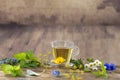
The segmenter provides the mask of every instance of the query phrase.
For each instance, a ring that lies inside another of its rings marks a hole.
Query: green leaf
[[[87,61],[90,62],[94,62],[94,59],[92,58],[87,58]]]
[[[20,65],[16,66],[13,66],[8,64],[4,64],[3,66],[2,64],[2,71],[7,74],[10,74],[15,77],[19,76],[23,76],[23,73],[20,67]]]
[[[101,67],[102,71],[93,72],[93,74],[97,77],[99,77],[108,78],[108,77],[105,67],[104,68],[104,64],[103,61]]]
[[[19,63],[22,68],[35,67],[40,67],[37,65],[40,65],[40,63],[36,57],[35,57],[33,52],[31,51],[27,51],[29,52],[24,52],[16,54],[13,56],[19,60]],[[34,62],[36,63],[31,63]]]
[[[36,60],[37,62],[37,59],[34,55],[33,51],[28,51],[26,57],[28,59],[32,60]]]
[[[20,69],[20,65],[16,66],[14,66],[14,70],[19,70]]]
[[[3,64],[1,67],[3,72],[4,71],[6,74],[10,74],[11,72],[12,69],[13,71],[13,66],[7,64]]]
[[[40,63],[35,61],[34,61],[32,62],[30,62],[32,63],[28,65],[31,67],[39,67],[40,65]]]
[[[16,70],[12,71],[11,75],[15,77],[22,76],[23,76],[23,72],[20,68],[19,70]]]
[[[29,66],[29,65],[25,60],[21,60],[20,62],[20,66],[23,68],[28,68]]]
[[[15,58],[19,60],[26,60],[26,53],[24,52],[16,54],[15,53],[14,58]]]
[[[78,60],[71,59],[70,62],[74,64],[76,67],[77,65],[77,69],[84,69],[84,65],[82,59],[78,59]]]

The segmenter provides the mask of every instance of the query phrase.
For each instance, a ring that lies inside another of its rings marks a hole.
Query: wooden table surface
[[[18,77],[13,77],[9,75],[5,75],[1,70],[0,73],[0,80],[72,80],[70,78],[62,77],[58,78],[60,77],[54,77],[51,73],[51,72],[53,69],[54,68],[50,69],[52,68],[48,69],[45,69],[45,71],[46,72],[42,72],[44,69],[42,68],[39,68],[35,69],[31,69],[34,71],[38,73],[40,73],[40,75],[38,76],[32,76]],[[91,73],[86,73],[86,72],[82,75],[79,73],[76,74],[79,76],[79,74],[82,79],[83,80],[120,80],[120,71],[118,70],[120,70],[118,67],[117,70],[113,72],[109,73],[108,72],[108,77],[110,78],[106,79],[102,78],[97,78]],[[61,72],[66,73],[64,72],[68,73],[68,69],[61,69]],[[23,69],[25,73],[24,73],[26,76],[26,69]]]

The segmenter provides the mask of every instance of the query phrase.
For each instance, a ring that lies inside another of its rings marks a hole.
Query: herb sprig
[[[18,62],[22,68],[36,67],[39,67],[40,65],[40,64],[39,60],[35,57],[33,52],[31,51],[27,51],[29,52],[22,52],[14,55],[14,59],[15,58],[19,60]]]
[[[103,62],[102,63],[101,68],[101,72],[100,70],[96,72],[91,72],[97,77],[109,78],[108,77],[107,72]]]

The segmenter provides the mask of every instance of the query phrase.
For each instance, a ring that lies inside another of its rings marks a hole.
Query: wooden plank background
[[[71,25],[102,25],[100,24],[107,25],[120,25],[120,19],[119,21],[120,15],[120,0],[49,0],[51,1],[45,0],[31,0],[33,1],[27,0],[6,0],[0,0],[0,23],[4,23],[15,22],[23,24],[31,24],[35,23],[40,24],[54,24]]]
[[[12,23],[10,24],[1,24],[0,27],[0,56],[1,58],[6,57],[10,57],[14,54],[23,51],[33,50],[34,51],[36,55],[41,53],[43,54],[48,52],[51,51],[51,47],[50,42],[54,40],[69,40],[74,41],[76,45],[80,48],[80,54],[75,58],[84,58],[91,57],[96,58],[101,60],[105,60],[107,62],[115,63],[119,65],[120,65],[119,60],[120,62],[119,54],[120,56],[120,30],[119,26],[59,26],[61,25],[55,26],[37,25],[20,25]]]

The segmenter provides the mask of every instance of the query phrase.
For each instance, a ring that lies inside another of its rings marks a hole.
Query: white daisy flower
[[[97,64],[95,65],[98,66],[102,63],[98,60],[93,61]]]
[[[97,66],[97,64],[94,60],[93,65],[93,66]]]
[[[84,64],[85,68],[89,68],[89,64],[85,64],[85,66]]]
[[[101,66],[102,64],[102,62],[100,62],[99,61],[98,66]]]
[[[89,67],[91,70],[93,66],[94,68],[94,63],[89,63]]]
[[[92,67],[92,70],[98,70],[98,68],[96,67]]]

